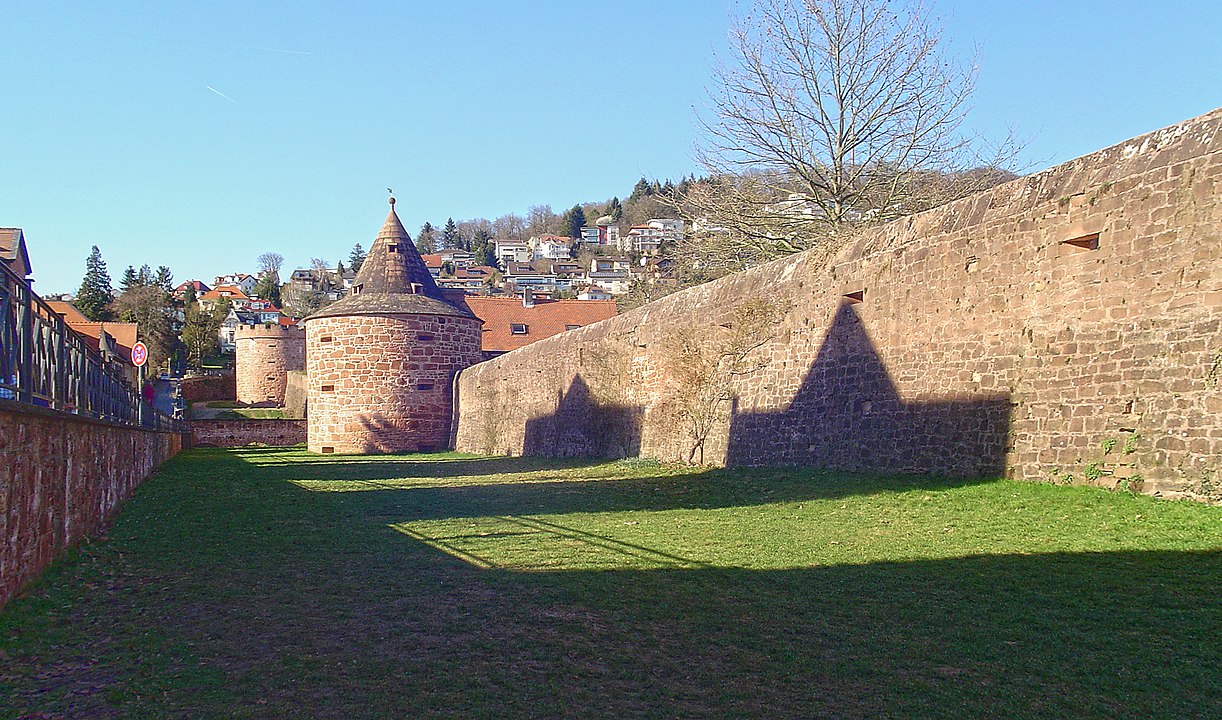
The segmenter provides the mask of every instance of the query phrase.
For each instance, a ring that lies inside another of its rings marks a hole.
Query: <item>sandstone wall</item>
[[[253,420],[194,420],[190,421],[192,445],[203,447],[240,447],[253,444],[281,447],[305,444],[307,437],[306,420]]]
[[[53,561],[60,553],[101,528],[116,509],[159,465],[182,449],[182,436],[120,427],[0,400],[0,605],[4,604],[27,582]]]
[[[481,322],[473,318],[408,315],[324,317],[307,321],[307,362],[309,450],[322,453],[399,452],[445,448],[450,444],[452,381],[457,371],[481,360]]]
[[[184,378],[181,383],[182,394],[186,402],[195,402],[221,400],[236,400],[235,379],[232,374],[219,377],[206,376],[190,377]]]
[[[504,454],[639,455],[723,464],[763,464],[1037,478],[1122,486],[1162,495],[1222,498],[1222,201],[1222,111],[1217,111],[866,233],[828,258],[811,251],[674,295],[614,319],[536,343],[461,373],[457,449]]]
[[[305,331],[298,326],[286,327],[270,324],[261,324],[254,326],[238,326],[235,335],[235,359],[236,399],[242,403],[282,406],[285,400],[287,372],[305,369]]]

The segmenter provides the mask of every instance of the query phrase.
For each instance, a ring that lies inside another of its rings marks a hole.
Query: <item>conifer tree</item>
[[[454,249],[459,247],[460,238],[457,227],[452,218],[448,218],[445,226],[442,232],[442,236],[440,244],[440,249]]]
[[[417,236],[415,243],[418,252],[423,255],[434,253],[436,249],[436,240],[435,236],[436,232],[435,228],[430,223],[426,221]]]
[[[109,320],[110,316],[108,307],[114,299],[114,294],[107,268],[99,248],[94,245],[86,262],[86,271],[76,297],[75,306],[88,319],[96,321]]]
[[[366,257],[366,253],[359,242],[353,247],[349,257],[351,270],[355,273],[359,271]]]

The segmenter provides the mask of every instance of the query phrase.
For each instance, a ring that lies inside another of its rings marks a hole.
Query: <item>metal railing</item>
[[[17,275],[4,263],[0,262],[0,398],[120,424],[166,432],[185,432],[185,424],[158,411],[143,401],[138,391],[131,386],[116,363],[106,361],[43,300],[32,290],[28,281]]]

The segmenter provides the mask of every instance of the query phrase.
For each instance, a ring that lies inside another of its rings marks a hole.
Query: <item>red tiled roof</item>
[[[515,349],[565,331],[569,325],[585,326],[617,315],[616,303],[612,301],[536,300],[533,307],[525,307],[520,299],[479,296],[470,296],[465,300],[476,317],[484,321],[482,348],[485,352],[503,352]],[[510,324],[525,324],[528,330],[527,334],[512,334]]]
[[[47,303],[57,314],[61,315],[68,324],[89,322],[87,318],[77,310],[74,306],[67,302],[59,301],[52,301],[48,300]]]
[[[249,299],[247,295],[239,288],[235,286],[223,285],[210,290],[197,299],[201,301],[206,300],[219,300],[223,297],[227,297],[232,300],[235,299]],[[222,292],[227,292],[229,295],[222,295]]]

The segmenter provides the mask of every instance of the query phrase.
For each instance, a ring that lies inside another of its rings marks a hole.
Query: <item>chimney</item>
[[[523,306],[526,308],[532,308],[534,305],[533,291],[531,287],[525,287],[523,290]]]

